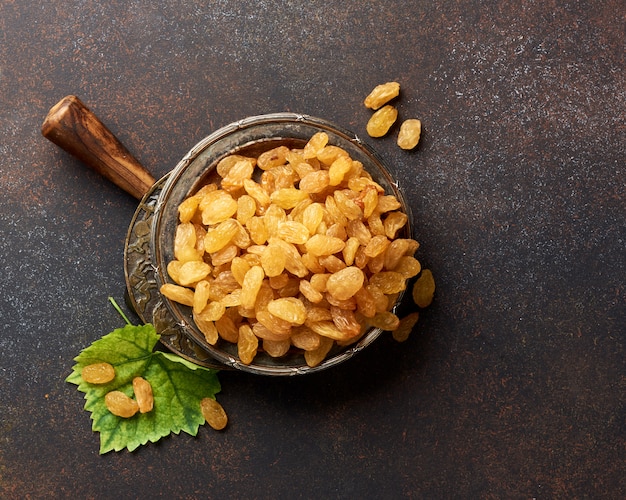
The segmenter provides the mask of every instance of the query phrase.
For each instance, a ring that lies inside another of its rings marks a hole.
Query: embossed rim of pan
[[[329,143],[346,149],[353,159],[361,161],[374,180],[383,186],[387,192],[397,197],[409,219],[402,237],[410,237],[412,219],[409,207],[399,187],[376,153],[354,134],[325,120],[307,115],[288,113],[276,113],[249,117],[226,126],[214,132],[195,145],[171,172],[164,186],[155,210],[151,235],[151,245],[154,259],[156,280],[158,287],[165,283],[173,283],[166,271],[167,265],[173,258],[173,241],[178,218],[178,207],[185,198],[196,191],[212,177],[216,177],[215,166],[220,159],[230,154],[257,154],[281,144],[287,144],[291,147],[302,147],[314,133],[322,131],[329,135]],[[354,344],[346,347],[334,346],[324,361],[316,367],[308,367],[301,353],[290,353],[280,358],[273,358],[260,350],[251,364],[247,365],[238,360],[236,345],[220,339],[215,345],[210,345],[192,319],[191,308],[174,302],[163,297],[166,307],[188,335],[218,361],[228,366],[250,373],[266,375],[285,376],[317,372],[343,363],[372,343],[381,333],[381,329],[371,328]],[[394,309],[401,303],[402,293],[395,304]]]

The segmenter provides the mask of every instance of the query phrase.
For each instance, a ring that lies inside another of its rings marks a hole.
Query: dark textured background
[[[626,496],[625,227],[626,142],[625,1],[325,1],[68,1],[27,2],[0,0],[0,260],[4,267],[0,288],[0,498],[150,498],[622,498]],[[75,355],[92,341],[122,324],[106,297],[123,301],[122,248],[136,201],[85,168],[40,136],[40,127],[47,110],[65,94],[78,94],[158,178],[164,174],[201,138],[228,122],[259,113],[292,111],[324,117],[363,136],[370,112],[360,104],[372,87],[389,79],[401,82],[400,115],[423,120],[423,141],[414,153],[397,149],[394,134],[381,140],[365,139],[379,152],[410,197],[422,263],[433,270],[438,284],[436,299],[407,343],[398,346],[386,336],[344,366],[304,378],[273,379],[223,372],[220,399],[231,417],[229,428],[221,434],[202,427],[197,438],[174,436],[136,451],[98,455],[98,436],[92,433],[81,395],[65,381]]]

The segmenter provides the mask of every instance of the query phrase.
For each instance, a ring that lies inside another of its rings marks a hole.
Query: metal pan
[[[157,182],[87,107],[76,96],[68,96],[52,108],[42,127],[43,135],[139,199],[140,203],[130,224],[124,252],[125,273],[129,302],[143,321],[154,325],[166,347],[197,364],[221,369],[230,367],[257,374],[270,375],[297,375],[322,370],[346,361],[374,341],[383,332],[372,327],[355,343],[345,346],[336,345],[323,362],[315,367],[308,367],[301,353],[294,351],[281,358],[273,358],[261,351],[250,365],[242,364],[238,357],[236,345],[221,340],[215,345],[209,344],[195,324],[188,308],[163,298],[159,292],[160,285],[170,281],[166,271],[167,265],[173,258],[173,238],[178,218],[177,208],[187,196],[216,176],[215,167],[220,159],[230,154],[254,156],[282,144],[292,148],[303,147],[315,132],[325,131],[333,143],[347,150],[353,159],[361,161],[375,181],[397,197],[409,219],[401,237],[411,237],[410,210],[399,187],[376,154],[353,134],[321,119],[292,113],[279,113],[246,118],[217,130],[195,145],[170,173]],[[402,301],[401,295],[395,307]]]

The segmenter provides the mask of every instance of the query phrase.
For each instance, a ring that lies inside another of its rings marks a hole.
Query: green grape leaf
[[[200,409],[200,401],[204,398],[213,396],[221,390],[216,371],[198,366],[176,355],[153,350],[159,338],[153,326],[149,324],[138,326],[128,325],[110,333],[83,350],[75,359],[76,363],[66,381],[78,386],[78,390],[85,393],[85,410],[91,412],[93,430],[100,433],[100,454],[125,449],[131,451],[149,442],[155,442],[171,433],[178,434],[183,431],[194,437],[205,420]],[[109,412],[104,401],[105,394],[113,390],[119,390],[133,398],[132,379],[140,375],[151,384],[154,397],[154,407],[152,411],[127,418],[118,417]],[[107,384],[98,385],[85,382],[81,376],[83,367],[98,362],[108,362],[115,368],[115,378]]]

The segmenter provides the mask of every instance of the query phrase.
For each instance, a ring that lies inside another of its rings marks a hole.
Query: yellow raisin
[[[355,293],[354,297],[357,305],[357,309],[359,313],[368,318],[372,317],[376,314],[377,310],[376,306],[376,302],[372,294],[365,288],[361,288]]]
[[[187,288],[177,285],[167,283],[160,287],[160,293],[169,299],[175,302],[192,307],[194,299],[194,292]]]
[[[254,216],[248,220],[246,224],[246,227],[249,232],[250,237],[255,244],[260,245],[264,244],[267,240],[269,236],[269,232],[263,218]]]
[[[270,205],[270,198],[268,194],[259,184],[254,181],[250,179],[245,179],[243,182],[243,186],[248,195],[252,197],[259,205],[259,206],[264,208]]]
[[[331,165],[338,157],[343,156],[349,157],[349,153],[343,149],[337,146],[332,145],[328,145],[318,152],[317,159],[326,165]]]
[[[289,351],[291,344],[290,339],[275,340],[267,339],[263,339],[262,343],[262,347],[265,352],[270,356],[276,358],[284,356]]]
[[[266,246],[264,251],[261,256],[261,264],[266,276],[271,277],[279,276],[284,271],[286,262],[286,255],[281,246],[274,241]]]
[[[327,292],[339,300],[344,300],[353,297],[363,285],[365,276],[362,270],[354,266],[349,266],[331,275],[328,279],[326,285]]]
[[[318,203],[312,203],[305,208],[302,213],[302,218],[301,222],[308,230],[310,234],[315,234],[319,226],[323,219],[324,215],[324,209],[322,205]]]
[[[193,319],[196,325],[204,335],[205,339],[211,345],[215,345],[218,339],[219,335],[217,329],[214,322],[204,319],[201,315],[194,312],[193,315]]]
[[[290,322],[275,316],[267,310],[261,310],[256,313],[256,319],[271,333],[266,337],[275,340],[281,340],[290,336],[292,324]]]
[[[405,279],[403,275],[394,271],[385,271],[373,275],[370,279],[370,284],[375,286],[385,294],[390,294],[399,292],[405,289],[406,287]]]
[[[326,337],[321,337],[320,335],[319,340],[320,340],[319,345],[317,348],[310,350],[305,350],[304,357],[306,362],[309,367],[314,367],[319,365],[326,357],[331,349],[333,345],[333,339]]]
[[[200,313],[206,306],[208,302],[210,295],[210,290],[211,286],[209,281],[203,280],[196,284],[195,291],[193,299],[193,309],[194,313]]]
[[[401,124],[397,142],[398,146],[403,149],[408,150],[415,148],[420,140],[421,130],[421,121],[417,119],[408,119]]]
[[[267,305],[267,309],[272,315],[285,321],[293,325],[300,325],[304,323],[307,316],[307,312],[305,307],[301,300],[293,297],[286,297],[284,298],[280,298],[272,301]]]
[[[196,249],[196,229],[190,221],[186,223],[182,223],[177,226],[174,241],[174,257],[182,263],[193,260],[201,260],[201,257]]]
[[[351,170],[353,161],[350,157],[346,156],[339,156],[330,166],[328,171],[329,179],[329,184],[332,186],[336,186],[340,184],[344,179],[347,173]]]
[[[226,312],[226,308],[223,302],[221,301],[213,301],[209,302],[205,308],[198,315],[202,317],[207,321],[216,321],[220,319],[224,314]]]
[[[213,253],[225,247],[233,238],[238,232],[239,228],[239,224],[235,219],[229,218],[217,225],[214,229],[210,229],[207,233],[204,240],[205,250],[208,253]]]
[[[419,274],[421,270],[421,265],[419,261],[413,257],[409,256],[402,256],[394,270],[396,272],[403,274],[404,278],[409,279]]]
[[[236,218],[240,224],[245,225],[249,219],[255,215],[257,207],[256,202],[252,196],[246,195],[242,195],[237,199],[238,209],[237,207]]]
[[[319,292],[311,285],[310,281],[304,280],[299,281],[299,290],[306,299],[313,303],[320,303],[323,299],[323,295]]]
[[[309,159],[314,158],[324,149],[327,144],[329,140],[328,135],[324,132],[317,132],[311,137],[303,149],[303,159]]]
[[[225,340],[232,343],[237,343],[238,339],[239,332],[238,327],[232,319],[228,315],[224,314],[220,319],[214,322],[215,327],[220,337]]]
[[[330,178],[329,171],[325,170],[317,170],[306,174],[301,179],[299,183],[299,189],[304,192],[312,194],[321,192],[329,186],[330,182]]]
[[[424,269],[414,284],[412,292],[413,299],[416,305],[421,308],[428,307],[432,302],[435,290],[435,282],[432,273],[429,269]]]
[[[209,426],[216,430],[221,430],[226,427],[228,420],[226,413],[221,405],[213,398],[203,398],[200,403],[201,410],[202,414]]]
[[[376,86],[364,100],[364,105],[368,108],[376,110],[377,109],[399,95],[400,89],[400,84],[397,82],[388,82]]]
[[[186,223],[191,221],[195,214],[199,205],[201,198],[197,196],[191,196],[182,202],[178,207],[179,219],[181,223]]]
[[[217,190],[210,193],[201,200],[199,209],[200,208],[202,212],[202,223],[206,226],[217,224],[229,218],[235,214],[238,207],[237,203],[229,193],[221,190]]]
[[[208,276],[212,269],[210,265],[201,261],[189,261],[182,264],[178,270],[178,278],[177,280],[181,285],[186,286],[193,284],[205,279]]]
[[[376,314],[373,318],[369,318],[368,320],[372,326],[379,328],[383,330],[392,331],[398,328],[399,324],[399,319],[396,315],[389,311],[385,311]]]
[[[279,223],[276,234],[277,237],[289,243],[298,244],[305,244],[309,237],[309,231],[305,225],[301,223],[291,220]]]
[[[323,337],[328,338],[334,340],[339,340],[341,341],[350,339],[353,335],[348,332],[341,331],[332,321],[320,321],[318,322],[310,322],[307,326],[316,333]]]
[[[305,247],[308,252],[316,256],[331,255],[342,251],[345,245],[344,241],[338,238],[328,236],[319,234],[315,234],[305,243]]]
[[[287,155],[289,154],[289,149],[285,146],[280,146],[263,153],[258,157],[257,162],[258,167],[263,170],[267,170],[271,168],[285,164]]]
[[[243,187],[244,181],[246,179],[250,179],[254,170],[254,163],[248,159],[244,159],[237,162],[233,165],[221,182],[222,189],[231,192]]]
[[[265,274],[261,266],[253,266],[245,275],[242,286],[242,290],[241,303],[243,308],[250,309],[254,308],[254,303],[255,305],[257,295],[263,281]]]
[[[294,208],[301,201],[309,197],[308,193],[295,188],[282,188],[273,192],[270,196],[271,202],[281,208],[286,210]]]
[[[390,243],[389,239],[382,235],[377,235],[372,238],[366,246],[364,250],[365,255],[371,258],[375,257],[381,254],[386,250]]]
[[[81,375],[84,381],[91,384],[105,384],[112,381],[115,377],[115,370],[113,366],[106,362],[101,362],[88,365],[84,367],[81,372]]]
[[[257,353],[258,345],[258,339],[252,330],[249,324],[242,324],[239,328],[239,332],[237,344],[238,351],[238,355],[242,363],[249,365],[253,360]]]
[[[335,306],[331,306],[330,310],[333,322],[337,328],[351,337],[357,336],[361,331],[361,326],[355,314],[352,310],[339,308]]]
[[[404,239],[396,239],[390,243],[385,253],[384,268],[389,271],[394,270],[400,261],[401,257],[405,256],[407,251],[409,248],[409,241],[412,240]]]
[[[386,236],[391,239],[394,239],[398,230],[405,226],[408,220],[408,216],[401,212],[390,212],[383,223],[384,228]]]
[[[320,344],[320,336],[316,333],[306,326],[302,326],[294,329],[290,338],[290,341],[293,346],[297,348],[302,349],[305,351],[310,351],[314,350],[318,348]]]
[[[397,109],[390,105],[385,105],[374,113],[370,118],[366,126],[367,133],[372,137],[382,137],[387,134],[387,133],[396,120],[398,113]]]
[[[216,167],[216,171],[221,178],[225,178],[228,174],[231,168],[237,163],[243,160],[247,160],[253,163],[253,165],[256,165],[256,159],[254,158],[247,157],[240,155],[234,154],[223,158],[219,161]]]
[[[105,395],[105,404],[107,408],[113,415],[124,418],[129,418],[135,415],[139,409],[138,403],[133,399],[122,392],[117,390],[109,392]]]
[[[151,384],[145,379],[141,377],[135,377],[132,382],[133,389],[140,413],[145,413],[149,412],[153,409],[154,401],[153,393]]]
[[[399,342],[403,342],[407,340],[419,318],[419,312],[414,312],[409,314],[400,320],[398,328],[392,332],[393,339]]]

